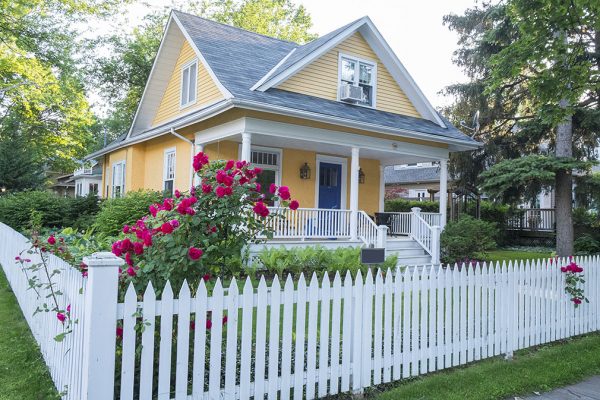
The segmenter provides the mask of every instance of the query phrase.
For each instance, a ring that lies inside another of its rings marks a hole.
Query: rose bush
[[[172,198],[167,198],[161,203],[150,205],[148,214],[130,226],[124,226],[120,239],[112,244],[112,252],[125,260],[126,264],[121,273],[121,281],[124,287],[131,281],[140,292],[151,282],[159,293],[168,279],[176,289],[187,279],[193,290],[201,279],[207,280],[217,276],[224,278],[238,275],[244,263],[243,251],[249,243],[255,243],[272,236],[269,220],[282,217],[279,213],[272,214],[269,210],[257,179],[263,170],[244,161],[218,161],[210,162],[204,153],[198,153],[193,160],[193,166],[199,178],[199,184],[186,194],[176,190]],[[278,202],[280,207],[298,208],[298,202],[292,198],[288,187],[272,185],[269,189],[271,193],[270,200]]]
[[[582,273],[584,269],[576,263],[571,256],[569,265],[561,267],[561,272],[565,273],[565,291],[569,296],[575,307],[578,307],[583,301],[588,302],[590,301],[585,297],[583,289],[579,287],[579,284],[585,283],[584,277]]]

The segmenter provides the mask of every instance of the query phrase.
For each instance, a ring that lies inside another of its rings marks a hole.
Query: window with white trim
[[[197,69],[198,65],[197,60],[190,63],[183,66],[181,72],[181,91],[180,106],[183,107],[190,105],[196,102],[197,82]]]
[[[371,107],[375,107],[376,77],[376,63],[363,60],[350,56],[344,55],[340,55],[339,80],[339,88],[340,100],[351,103]],[[351,88],[361,88],[359,90]]]
[[[175,171],[176,165],[176,152],[175,148],[165,150],[164,154],[163,177],[163,189],[166,194],[171,195],[173,194],[174,190]]]
[[[273,196],[269,191],[270,185],[273,183],[279,186],[280,182],[281,160],[281,151],[276,149],[260,148],[252,147],[250,160],[252,164],[261,168],[263,172],[257,176],[257,181],[261,186],[261,193],[265,195],[266,204],[270,205],[274,205]]]
[[[113,198],[117,197],[121,197],[124,195],[125,187],[125,161],[120,161],[112,165],[112,188],[111,195]]]

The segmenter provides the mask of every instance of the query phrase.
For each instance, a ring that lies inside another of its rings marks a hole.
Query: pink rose
[[[133,261],[131,257],[131,253],[127,252],[125,257],[125,261],[129,266],[133,266]]]
[[[166,222],[161,225],[161,228],[160,228],[163,234],[169,234],[173,232],[173,227],[170,223]]]
[[[124,225],[122,232],[125,234],[126,234],[130,233],[131,229],[128,225]]]
[[[217,197],[221,198],[225,196],[225,188],[222,186],[217,186],[216,190],[215,188],[215,193]]]
[[[112,253],[118,257],[120,257],[122,254],[121,246],[120,245],[120,241],[119,241],[112,243]]]
[[[209,330],[212,328],[212,321],[209,319],[207,319],[206,322],[206,329]]]
[[[51,235],[47,240],[47,241],[50,245],[54,245],[56,242],[56,241],[55,237]]]
[[[58,312],[56,316],[58,320],[63,324],[66,319],[66,318],[65,314]]]
[[[121,338],[123,337],[123,328],[118,326],[116,329],[116,337],[120,339]]]
[[[226,164],[224,169],[227,171],[232,169],[235,163],[235,161],[233,160],[228,160]]]
[[[195,247],[190,247],[188,251],[188,254],[191,260],[197,260],[203,255],[203,251],[202,250]]]
[[[273,183],[271,183],[269,188],[269,192],[272,194],[275,194],[277,190],[277,185],[276,185]]]
[[[286,186],[283,186],[279,187],[278,193],[282,200],[286,200],[290,199],[291,195],[290,196],[289,188]]]
[[[149,205],[149,210],[150,214],[154,217],[156,217],[158,210],[155,205],[151,205],[150,207]]]
[[[132,277],[136,276],[137,274],[135,270],[131,265],[126,271],[127,274]]]
[[[292,200],[289,205],[289,208],[292,210],[297,210],[299,207],[299,202],[296,200]]]
[[[141,255],[143,252],[143,243],[141,242],[134,242],[133,245],[133,249],[135,254],[137,255]]]
[[[176,189],[174,193],[174,195],[176,198],[180,198],[181,197],[181,193],[180,191]]]
[[[209,274],[205,274],[202,279],[205,281],[203,282],[208,282],[210,280],[210,276]]]
[[[207,194],[211,192],[212,190],[212,186],[207,184],[203,184],[202,187],[202,192],[205,194]]]

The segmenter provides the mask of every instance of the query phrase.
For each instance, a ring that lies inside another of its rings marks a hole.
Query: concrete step
[[[387,248],[386,251],[387,254],[395,254],[399,256],[416,256],[427,255],[426,251],[420,247],[419,248],[397,249],[393,249]]]
[[[388,240],[386,243],[386,249],[391,250],[403,250],[418,249],[422,249],[421,245],[415,241],[413,240],[391,241]]]
[[[405,256],[398,253],[398,257],[397,266],[407,266],[424,265],[431,264],[431,256],[427,255],[417,256]]]

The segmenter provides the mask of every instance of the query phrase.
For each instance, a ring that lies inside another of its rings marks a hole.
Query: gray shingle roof
[[[433,166],[431,167],[414,167],[402,168],[397,170],[392,167],[385,167],[384,174],[385,184],[407,184],[414,183],[435,182],[439,182],[440,178],[439,166]]]
[[[190,14],[174,11],[174,13],[221,83],[233,96],[236,100],[252,102],[304,111],[337,118],[342,118],[364,123],[377,124],[388,128],[415,131],[446,138],[455,139],[475,144],[475,141],[458,130],[442,117],[448,128],[444,128],[428,120],[371,109],[273,88],[263,92],[250,90],[252,86],[271,70],[293,49],[297,49],[281,67],[295,63],[299,58],[308,54],[349,26],[355,21],[303,46],[290,42],[266,36],[209,20]]]

